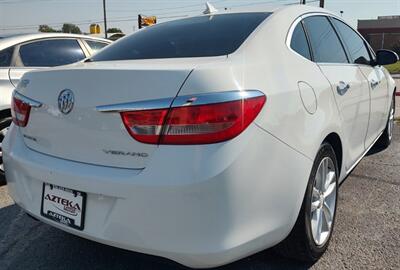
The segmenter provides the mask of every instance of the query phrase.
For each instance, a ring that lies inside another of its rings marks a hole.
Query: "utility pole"
[[[103,0],[103,4],[104,18],[104,26],[105,36],[106,40],[108,38],[107,33],[107,25],[106,10],[106,0]]]
[[[323,8],[324,8],[325,1],[324,0],[320,0],[320,7]]]

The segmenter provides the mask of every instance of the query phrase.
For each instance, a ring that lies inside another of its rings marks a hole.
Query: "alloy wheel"
[[[334,216],[335,218],[337,189],[336,172],[334,163],[330,157],[325,157],[320,163],[315,177],[311,199],[310,217],[312,236],[314,241],[317,246],[322,246],[327,242],[332,231]]]

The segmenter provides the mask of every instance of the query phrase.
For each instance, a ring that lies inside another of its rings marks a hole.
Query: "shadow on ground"
[[[127,251],[103,245],[71,235],[29,218],[16,204],[0,209],[0,263],[1,269],[11,269],[15,270],[22,269],[72,269],[76,270],[83,269],[156,269],[175,270],[179,269],[183,270],[188,269],[171,261],[156,257]],[[272,269],[308,269],[308,266],[295,261],[289,261],[276,255],[273,251],[268,250],[227,266],[218,269],[222,270],[245,269]]]

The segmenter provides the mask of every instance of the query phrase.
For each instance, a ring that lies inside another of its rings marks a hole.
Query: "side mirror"
[[[378,50],[376,53],[376,64],[379,65],[388,65],[393,64],[399,61],[399,56],[395,52],[388,50]]]

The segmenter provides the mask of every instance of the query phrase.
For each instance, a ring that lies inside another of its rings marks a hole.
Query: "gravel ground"
[[[244,269],[260,270],[275,269],[400,269],[400,126],[396,126],[395,135],[395,140],[389,149],[372,154],[366,157],[342,185],[340,191],[337,220],[334,234],[329,249],[322,259],[313,265],[306,265],[279,257],[270,250],[219,269],[225,270]],[[0,187],[0,269],[24,270],[35,269],[144,269],[186,269],[168,260],[112,248],[73,236],[28,218],[18,207],[14,205],[8,195],[6,187]]]

